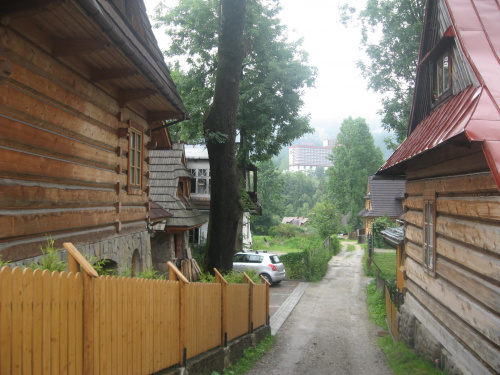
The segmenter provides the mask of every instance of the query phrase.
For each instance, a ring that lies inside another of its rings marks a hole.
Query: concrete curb
[[[272,335],[275,335],[286,320],[290,314],[305,292],[309,285],[309,283],[301,282],[290,295],[286,300],[273,315],[270,320],[271,332]]]

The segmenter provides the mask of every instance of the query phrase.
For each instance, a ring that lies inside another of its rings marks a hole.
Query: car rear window
[[[274,255],[270,256],[271,263],[274,264],[280,263],[280,260],[278,256],[277,255]]]

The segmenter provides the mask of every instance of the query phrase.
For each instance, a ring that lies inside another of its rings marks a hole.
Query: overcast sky
[[[295,40],[300,37],[304,38],[303,48],[309,53],[310,64],[318,68],[318,75],[315,88],[308,89],[304,98],[305,105],[303,112],[311,114],[311,124],[319,133],[322,139],[335,137],[343,119],[349,116],[365,118],[373,132],[380,131],[380,116],[376,114],[380,107],[380,97],[367,89],[367,82],[362,78],[359,70],[356,66],[356,61],[365,58],[363,53],[359,48],[361,35],[359,29],[352,27],[347,28],[340,23],[338,7],[347,0],[280,0],[283,9],[280,18],[290,31],[290,39]],[[162,30],[154,30],[161,49],[168,49],[168,41]],[[150,16],[160,0],[145,0],[147,11]],[[358,6],[364,4],[364,0],[349,0],[349,6]],[[178,0],[166,0],[165,5],[174,6]]]

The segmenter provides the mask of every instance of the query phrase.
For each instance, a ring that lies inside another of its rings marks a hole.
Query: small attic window
[[[434,103],[441,101],[442,98],[446,97],[450,94],[451,90],[451,56],[449,51],[447,51],[439,57],[434,63],[434,76],[433,93],[432,98]]]

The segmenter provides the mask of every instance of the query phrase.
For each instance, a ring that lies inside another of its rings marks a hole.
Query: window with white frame
[[[195,177],[191,181],[191,192],[199,194],[210,194],[211,190],[211,186],[210,169],[206,168],[202,168],[198,169],[190,169],[191,174]]]
[[[423,246],[424,262],[424,266],[426,270],[433,274],[435,273],[436,254],[435,249],[435,230],[436,208],[435,202],[436,200],[436,196],[434,191],[429,191],[424,193],[424,206],[423,204],[424,212],[424,241]]]
[[[143,144],[143,133],[131,127],[130,128],[128,161],[129,167],[129,171],[128,180],[130,188],[141,188],[142,178],[142,160],[143,152],[142,148]]]

